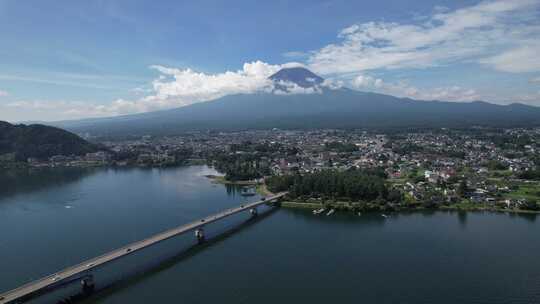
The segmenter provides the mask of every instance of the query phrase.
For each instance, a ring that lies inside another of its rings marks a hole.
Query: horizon
[[[540,0],[499,1],[420,1],[410,4],[384,1],[360,4],[350,1],[316,1],[282,2],[270,4],[241,2],[238,10],[218,1],[181,4],[170,1],[156,7],[149,2],[96,1],[89,3],[62,1],[30,5],[10,0],[0,0],[0,23],[5,45],[0,63],[0,120],[12,122],[39,121],[44,122],[118,116],[176,108],[234,94],[249,94],[268,90],[268,77],[284,67],[302,66],[327,80],[327,85],[414,99],[463,102],[482,101],[498,104],[519,103],[540,107],[540,62],[537,55],[540,51]]]

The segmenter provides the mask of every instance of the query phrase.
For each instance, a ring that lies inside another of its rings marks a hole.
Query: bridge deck
[[[0,294],[0,304],[9,303],[32,295],[59,283],[59,282],[70,278],[88,271],[94,268],[146,248],[160,242],[187,232],[192,231],[205,225],[235,214],[278,199],[284,196],[287,193],[282,193],[269,197],[265,200],[262,200],[232,208],[188,224],[171,229],[142,240],[130,244],[97,257],[85,261],[77,265],[66,268],[60,271],[29,283],[7,292]]]

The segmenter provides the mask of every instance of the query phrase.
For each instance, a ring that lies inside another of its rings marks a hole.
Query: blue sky
[[[283,67],[302,65],[325,77],[332,87],[345,86],[364,91],[372,91],[425,100],[471,101],[480,99],[501,104],[519,102],[540,106],[540,0],[448,1],[149,1],[130,0],[76,1],[71,0],[41,1],[0,0],[0,119],[9,121],[56,120],[128,114],[176,107],[209,100],[228,94],[256,92],[267,88],[266,76]]]

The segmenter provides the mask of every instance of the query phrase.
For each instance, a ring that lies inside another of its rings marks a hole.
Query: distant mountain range
[[[540,108],[521,104],[497,105],[481,101],[466,103],[435,101],[421,101],[374,93],[361,92],[345,88],[332,89],[322,86],[324,79],[304,68],[286,68],[269,77],[278,89],[285,89],[284,83],[293,83],[302,88],[316,88],[319,93],[309,94],[281,94],[265,93],[230,95],[211,101],[199,103],[175,109],[116,117],[59,122],[54,125],[79,133],[87,132],[97,135],[112,135],[173,134],[190,130],[231,130],[276,128],[289,129],[328,128],[391,128],[414,127],[456,127],[479,126],[506,127],[527,127],[540,125]]]
[[[6,157],[8,155],[19,161],[25,161],[30,157],[41,159],[46,159],[55,155],[83,155],[87,153],[96,152],[99,148],[72,133],[53,127],[42,125],[13,125],[6,122],[0,121],[0,156]]]

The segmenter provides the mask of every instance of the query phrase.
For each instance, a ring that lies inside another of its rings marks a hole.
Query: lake
[[[340,213],[330,216],[314,216],[308,210],[281,209],[267,211],[252,221],[246,212],[208,229],[211,238],[205,245],[197,246],[191,234],[171,240],[112,265],[96,270],[96,285],[108,287],[84,303],[271,303],[421,303],[540,303],[540,223],[535,215],[493,213],[421,212],[392,214],[386,219],[379,214],[356,215]],[[259,197],[244,197],[222,185],[213,184],[204,175],[216,173],[205,165],[164,169],[61,169],[32,172],[3,173],[0,178],[0,290],[4,291],[137,240]],[[49,301],[51,296],[33,301],[37,303]]]

